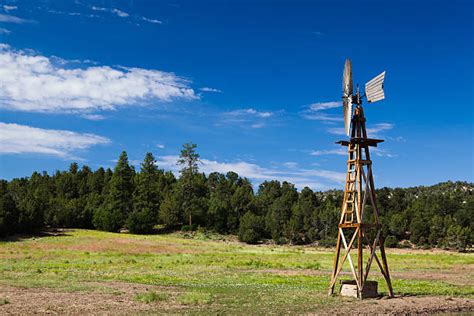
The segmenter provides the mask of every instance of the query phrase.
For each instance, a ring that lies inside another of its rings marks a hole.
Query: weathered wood
[[[391,297],[394,296],[385,251],[383,245],[382,226],[380,222],[376,198],[369,147],[375,147],[384,140],[368,138],[365,124],[365,120],[362,107],[358,105],[355,109],[352,121],[351,136],[349,141],[344,140],[337,142],[344,146],[348,146],[347,172],[340,220],[338,226],[338,237],[336,247],[336,252],[329,290],[329,294],[333,294],[334,286],[346,260],[348,260],[354,278],[353,282],[356,288],[356,294],[358,298],[371,297],[364,294],[374,285],[368,278],[371,266],[374,259],[377,263],[386,282]],[[355,269],[350,253],[357,237],[357,269]],[[369,200],[375,216],[365,219],[364,212],[367,205]],[[348,245],[345,239],[344,230],[355,230]],[[375,230],[375,238],[370,240],[366,234],[366,230]],[[363,251],[365,239],[369,253],[365,263]],[[345,253],[340,261],[341,249],[344,245]],[[377,249],[380,249],[380,260],[377,254]],[[375,294],[377,291],[377,286],[375,281]],[[347,288],[348,293],[354,290]]]
[[[357,144],[361,146],[362,147],[369,147],[367,146],[373,147],[377,147],[378,144],[382,142],[384,142],[384,140],[378,139],[362,138],[359,137],[355,138],[351,138],[349,141],[345,140],[341,140],[336,142],[336,144],[339,144],[343,146],[347,146],[350,144]]]

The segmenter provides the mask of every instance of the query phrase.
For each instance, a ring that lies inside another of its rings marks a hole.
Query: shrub
[[[318,246],[329,248],[335,247],[336,245],[336,239],[334,238],[327,238],[323,239],[322,238],[319,242],[318,240]]]
[[[249,211],[244,214],[240,221],[239,234],[238,236],[240,241],[247,242],[245,243],[253,244],[257,243],[262,239],[263,231],[264,224],[262,218],[256,215]]]
[[[398,241],[396,237],[392,235],[391,235],[387,237],[384,242],[384,246],[388,248],[396,248],[398,245]]]
[[[130,214],[127,220],[127,227],[131,233],[137,234],[141,234],[152,233],[154,225],[156,216],[148,209],[145,209],[141,211],[135,211]]]
[[[445,245],[447,248],[454,249],[461,251],[464,251],[469,245],[469,238],[472,231],[467,227],[462,227],[456,224],[450,226],[447,231],[447,235],[445,241]]]

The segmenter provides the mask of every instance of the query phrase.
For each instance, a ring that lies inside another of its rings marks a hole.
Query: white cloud
[[[392,158],[397,157],[397,155],[391,153],[386,150],[379,148],[378,148],[375,147],[370,149],[370,152],[374,153],[376,156]]]
[[[342,122],[343,120],[342,115],[336,116],[328,115],[320,112],[329,109],[341,107],[342,103],[338,101],[331,101],[329,102],[322,102],[314,103],[309,105],[306,110],[300,112],[300,114],[303,118],[311,120],[315,120],[327,122]]]
[[[326,170],[304,169],[300,169],[294,168],[289,170],[273,169],[262,167],[256,164],[241,161],[235,162],[219,162],[214,160],[202,159],[202,165],[200,165],[200,170],[207,174],[214,172],[226,173],[229,171],[233,171],[258,183],[268,180],[288,181],[294,184],[300,189],[306,186],[319,190],[323,189],[332,188],[337,186],[344,182],[345,178],[345,174]],[[179,170],[179,166],[177,164],[178,156],[171,155],[169,156],[161,156],[157,158],[157,162],[158,166],[172,171],[177,174]]]
[[[11,33],[11,31],[7,29],[3,28],[0,28],[0,34],[2,34],[6,35]]]
[[[329,155],[342,155],[346,156],[348,154],[347,150],[346,150],[342,148],[336,148],[338,149],[324,150],[318,150],[312,151],[311,150],[310,155],[316,156]]]
[[[89,120],[95,121],[104,120],[105,118],[105,116],[98,114],[82,114],[81,117]]]
[[[261,128],[266,126],[266,121],[275,115],[275,112],[265,111],[259,111],[252,108],[245,109],[239,109],[227,112],[220,114],[222,121],[215,125],[219,126],[231,124],[236,124],[243,127],[249,127],[253,129]]]
[[[261,112],[256,110],[252,108],[247,108],[249,109],[240,109],[224,113],[225,115],[234,116],[253,116],[263,118],[267,118],[272,116],[275,114],[272,112],[267,111],[265,112]]]
[[[298,165],[298,163],[294,162],[287,162],[283,163],[284,166],[288,168],[296,168]]]
[[[150,19],[145,17],[141,17],[142,20],[150,23],[157,24],[162,24],[163,22],[159,20],[155,19]]]
[[[375,125],[369,128],[367,128],[367,132],[368,136],[372,137],[376,137],[380,132],[389,130],[393,129],[394,125],[395,124],[387,123],[378,123],[380,124],[375,124]]]
[[[117,16],[121,18],[129,18],[134,21],[136,25],[140,25],[137,22],[143,21],[154,24],[162,24],[163,22],[157,19],[148,18],[146,17],[134,14],[130,14],[116,8],[109,8],[105,7],[91,6],[90,9],[97,12],[107,12]]]
[[[65,130],[42,129],[29,126],[0,122],[0,154],[21,154],[32,153],[53,155],[64,158],[71,158],[73,153],[77,150],[81,150],[86,149],[94,145],[105,144],[111,143],[109,139],[104,137],[93,134],[82,134]]]
[[[109,12],[123,18],[131,16],[129,14],[125,12],[115,8],[109,8],[93,6],[90,8],[95,11],[98,11]]]
[[[19,24],[29,23],[33,22],[33,21],[25,19],[10,15],[2,14],[0,14],[0,22],[8,23],[12,23]]]
[[[0,94],[2,98],[0,106],[8,109],[35,112],[80,112],[96,110],[112,110],[119,106],[148,104],[152,100],[167,102],[177,99],[191,100],[198,98],[193,89],[188,86],[189,82],[173,73],[137,68],[98,66],[92,66],[85,68],[65,68],[63,64],[56,65],[50,57],[29,54],[24,51],[16,51],[5,45],[0,45]]]
[[[343,119],[342,114],[340,117],[325,115],[327,114],[302,114],[303,118],[305,118],[311,120],[315,120],[329,122],[343,122]]]
[[[262,128],[266,125],[263,123],[256,123],[249,126],[254,129]]]
[[[100,18],[100,16],[96,14],[87,14],[76,12],[69,12],[54,10],[50,9],[46,11],[49,13],[60,15],[76,16],[90,18]]]
[[[385,131],[393,129],[394,125],[395,124],[387,123],[378,123],[366,129],[368,136],[373,138],[380,137],[379,133]],[[343,127],[338,127],[336,128],[328,128],[327,131],[328,133],[336,135],[346,135]]]
[[[3,9],[6,11],[10,11],[15,10],[19,7],[15,6],[9,5],[3,5]]]
[[[340,107],[342,106],[342,103],[338,101],[332,101],[330,102],[322,102],[314,103],[309,106],[309,110],[314,112],[328,109]]]
[[[162,149],[166,148],[165,147],[165,145],[161,144],[157,144],[156,147]]]
[[[222,93],[222,91],[218,89],[207,87],[203,87],[198,90],[205,92],[209,92]]]
[[[345,130],[343,127],[339,127],[335,128],[328,128],[327,131],[328,133],[336,135],[346,135]]]

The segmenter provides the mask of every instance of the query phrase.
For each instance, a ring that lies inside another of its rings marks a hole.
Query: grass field
[[[191,236],[182,233],[144,236],[108,233],[88,230],[67,230],[57,236],[31,237],[0,242],[0,313],[9,312],[14,313],[53,312],[91,313],[115,310],[122,313],[133,313],[137,312],[262,314],[271,313],[302,313],[334,310],[341,303],[348,309],[353,303],[360,307],[376,305],[383,301],[397,302],[393,300],[371,300],[360,302],[326,295],[333,255],[331,249],[317,249],[310,247],[260,245],[252,246],[239,243],[231,238],[200,233]],[[396,295],[414,299],[447,300],[437,304],[445,305],[454,302],[465,306],[459,310],[473,309],[474,287],[474,255],[440,251],[413,251],[388,249],[388,258]],[[375,264],[372,270],[372,279],[378,280],[380,291],[386,293],[386,287]]]

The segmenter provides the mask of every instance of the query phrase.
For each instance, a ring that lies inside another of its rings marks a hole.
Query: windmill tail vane
[[[351,61],[347,59],[345,63],[343,75],[343,91],[342,95],[345,130],[350,139],[338,141],[340,145],[347,147],[348,154],[345,186],[338,229],[338,235],[336,245],[336,251],[329,289],[329,295],[333,295],[335,285],[345,262],[349,263],[352,276],[354,280],[341,282],[344,287],[344,283],[353,285],[355,289],[355,296],[361,299],[373,295],[374,285],[377,296],[377,282],[368,280],[370,268],[375,260],[386,282],[390,297],[394,296],[384,246],[384,240],[377,202],[369,147],[375,147],[384,140],[368,138],[366,128],[364,112],[362,106],[362,100],[358,86],[355,96],[353,90]],[[365,83],[365,97],[369,103],[380,101],[385,97],[383,87],[385,76],[384,72]],[[354,263],[351,254],[351,250],[357,251],[357,259]],[[364,261],[364,247],[368,255]],[[357,105],[353,111],[352,104]]]

